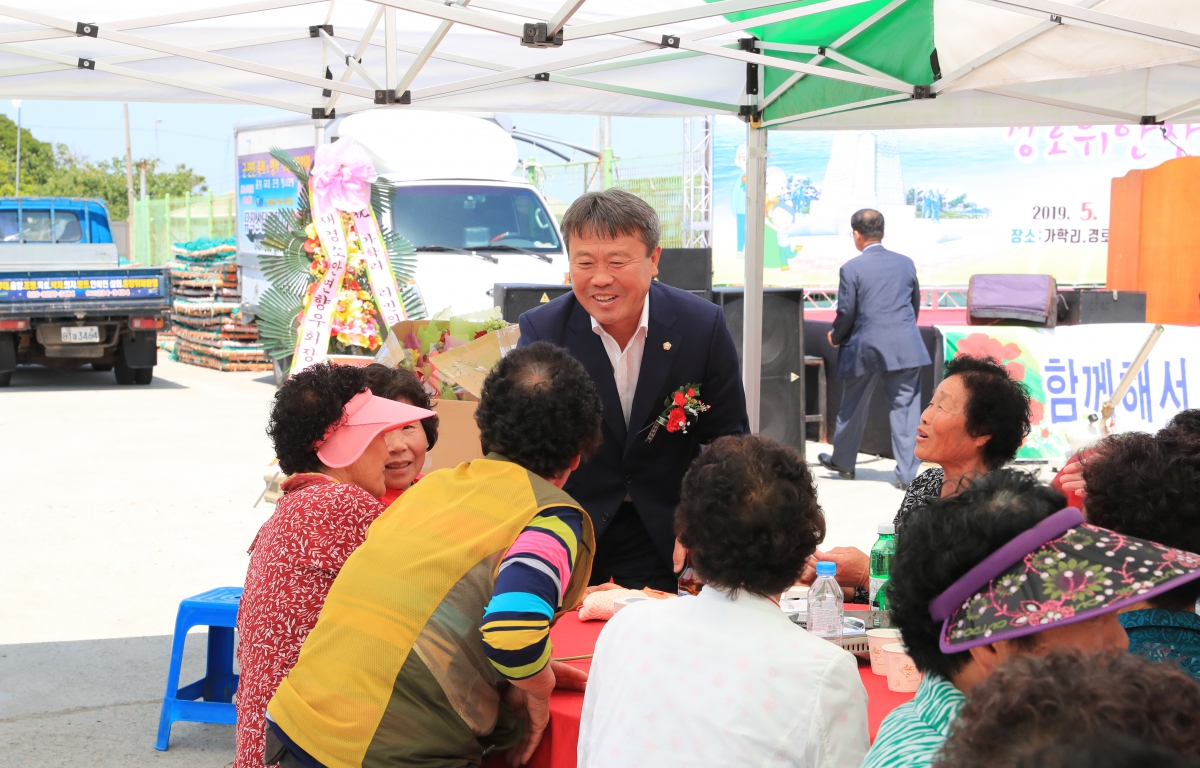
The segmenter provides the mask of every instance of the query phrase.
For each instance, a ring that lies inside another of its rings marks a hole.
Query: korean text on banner
[[[1100,425],[1088,417],[1097,416],[1146,340],[1153,324],[1096,324],[1045,329],[1022,327],[941,327],[946,360],[961,354],[992,357],[1004,364],[1012,377],[1025,384],[1031,396],[1032,429],[1017,458],[1060,459],[1102,437]],[[1168,326],[1116,409],[1114,431],[1157,431],[1179,412],[1200,403],[1200,327]]]

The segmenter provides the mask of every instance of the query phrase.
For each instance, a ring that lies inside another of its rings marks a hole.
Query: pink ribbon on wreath
[[[369,207],[371,186],[377,177],[376,170],[364,149],[352,138],[346,137],[330,144],[321,145],[317,150],[311,174],[311,187],[313,192],[315,208],[321,210],[333,209],[354,213]]]

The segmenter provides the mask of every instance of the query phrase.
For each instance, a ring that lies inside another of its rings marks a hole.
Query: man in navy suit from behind
[[[888,399],[893,452],[897,463],[895,485],[907,489],[920,465],[914,451],[920,418],[920,367],[932,364],[916,324],[919,309],[920,291],[914,263],[910,258],[888,250],[881,244],[884,234],[884,218],[878,211],[863,208],[851,216],[855,247],[862,253],[844,264],[840,271],[837,315],[829,335],[830,343],[840,348],[836,377],[845,381],[842,401],[836,421],[833,455],[819,454],[820,464],[853,480],[857,455],[865,428],[871,395],[877,383],[882,382]]]
[[[566,212],[561,227],[569,256],[573,291],[520,316],[521,346],[543,340],[565,347],[583,364],[595,382],[604,407],[603,442],[597,453],[573,472],[564,489],[582,505],[592,519],[598,544],[591,579],[593,586],[610,581],[631,589],[650,588],[676,592],[674,515],[684,474],[702,446],[723,435],[748,435],[749,427],[737,353],[721,308],[687,292],[653,281],[658,272],[660,223],[655,210],[639,198],[618,188],[581,195]],[[699,385],[699,399],[711,407],[689,423],[687,433],[652,427],[671,395],[689,385]]]

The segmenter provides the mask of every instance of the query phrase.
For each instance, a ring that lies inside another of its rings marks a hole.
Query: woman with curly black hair
[[[321,363],[290,376],[277,392],[267,428],[282,470],[289,475],[272,516],[262,526],[250,548],[250,560],[238,617],[240,678],[237,701],[236,768],[263,766],[266,706],[282,678],[295,663],[302,643],[315,623],[331,585],[348,556],[364,541],[367,529],[385,508],[377,498],[385,493],[384,469],[390,455],[385,435],[433,415],[431,411],[378,396],[369,387],[373,378],[362,368]]]
[[[1013,459],[1031,429],[1031,410],[1028,389],[1020,382],[1013,379],[1006,368],[995,359],[960,355],[945,364],[944,377],[922,415],[917,434],[916,456],[922,461],[940,465],[920,473],[908,488],[893,522],[894,532],[900,534],[910,510],[938,499],[955,495],[973,480],[1003,466]],[[818,552],[805,570],[801,582],[808,583],[815,579],[815,560],[829,560],[837,563],[838,577],[848,600],[865,603],[869,600],[869,556],[856,548],[838,547],[826,553]]]
[[[832,643],[798,629],[778,607],[778,596],[796,580],[803,563],[825,536],[825,520],[803,455],[766,437],[720,437],[695,459],[685,477],[674,523],[680,544],[688,549],[697,573],[707,584],[698,596],[630,605],[609,620],[596,645],[581,718],[578,755],[580,768],[659,763],[664,755],[676,756],[667,762],[685,762],[693,749],[706,765],[773,765],[858,767],[869,745],[865,692],[853,657]]]

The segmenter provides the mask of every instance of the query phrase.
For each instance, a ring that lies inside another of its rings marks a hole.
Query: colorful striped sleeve
[[[582,529],[582,512],[568,507],[553,507],[539,513],[521,532],[501,563],[492,598],[484,613],[481,629],[485,652],[494,667],[508,679],[523,679],[539,673],[550,660],[551,647],[548,634],[553,613],[562,608],[563,595],[571,577]]]

